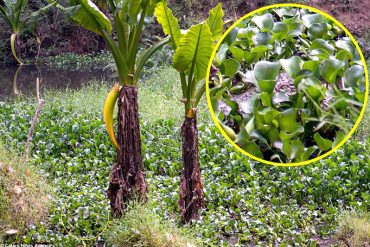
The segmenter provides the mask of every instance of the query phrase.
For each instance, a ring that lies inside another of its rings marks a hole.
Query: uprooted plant
[[[243,20],[229,32],[219,47],[213,63],[210,85],[210,96],[213,110],[217,117],[221,126],[230,139],[253,156],[269,161],[283,163],[302,162],[321,155],[340,144],[359,118],[364,102],[366,89],[363,63],[359,52],[354,44],[346,35],[344,31],[331,20],[309,10],[289,7],[271,9],[254,15]]]

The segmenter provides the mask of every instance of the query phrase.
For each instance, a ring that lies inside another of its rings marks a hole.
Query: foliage
[[[364,68],[357,50],[352,42],[334,22],[308,10],[288,7],[269,10],[244,19],[227,35],[218,49],[214,62],[215,70],[210,87],[211,100],[214,111],[225,131],[236,144],[254,156],[270,161],[288,163],[305,161],[321,155],[339,144],[357,121],[365,96],[365,81]],[[219,100],[228,106],[229,113],[219,107]],[[248,95],[243,100],[235,101],[235,95]],[[280,83],[282,74],[288,78],[288,82]]]
[[[159,3],[156,7],[155,12],[158,21],[162,26],[163,32],[171,38],[171,43],[174,49],[173,62],[173,66],[179,73],[181,81],[182,93],[183,100],[185,100],[185,109],[187,113],[191,108],[196,108],[201,98],[205,91],[204,80],[206,74],[208,62],[211,56],[214,42],[222,35],[223,29],[223,21],[222,19],[224,15],[222,8],[222,4],[220,2],[214,9],[210,10],[210,14],[206,21],[190,27],[185,34],[181,34],[180,25],[179,27],[178,21],[174,16],[171,9],[167,8],[167,1]]]
[[[365,246],[370,244],[370,212],[351,210],[353,211],[347,211],[343,212],[340,216],[339,223],[339,227],[337,235],[337,239],[344,241],[347,245],[356,247]]]
[[[0,222],[0,243],[10,242],[14,235],[22,236],[29,225],[38,223],[47,219],[46,217],[48,212],[49,204],[49,196],[48,194],[50,189],[47,183],[35,168],[30,166],[21,159],[16,152],[7,151],[5,146],[0,143]],[[16,232],[10,235],[5,234],[12,230]]]
[[[116,246],[151,247],[182,247],[186,246],[190,247],[200,246],[192,236],[192,234],[185,228],[179,228],[175,223],[168,220],[163,220],[163,217],[157,214],[150,202],[146,203],[145,205],[137,202],[134,202],[129,205],[128,211],[122,219],[114,220],[105,234],[109,242]]]
[[[369,211],[370,199],[369,190],[369,155],[370,145],[368,137],[363,136],[363,141],[350,141],[328,158],[312,165],[300,167],[282,168],[263,165],[255,162],[240,154],[228,144],[210,123],[199,125],[199,150],[207,208],[202,212],[202,221],[196,224],[192,230],[206,245],[227,246],[228,239],[235,237],[240,244],[257,244],[263,246],[270,244],[293,245],[311,245],[319,238],[331,236],[337,228],[336,212],[352,207]],[[105,239],[104,234],[109,223],[109,205],[105,195],[110,168],[114,161],[113,147],[106,134],[102,124],[101,107],[104,101],[103,94],[98,90],[108,90],[92,87],[83,99],[79,96],[84,94],[83,90],[79,92],[68,91],[68,98],[61,92],[44,97],[47,103],[37,126],[32,153],[34,161],[38,168],[46,171],[54,189],[49,218],[50,223],[31,226],[25,235],[19,237],[19,242],[30,243],[50,243],[74,246],[82,244],[92,245]],[[177,207],[179,179],[181,167],[181,149],[179,128],[175,120],[156,120],[163,110],[160,106],[144,112],[153,121],[142,123],[143,156],[149,189],[149,195],[156,213],[169,220],[173,219],[172,215],[178,215]],[[34,113],[33,104],[27,102],[0,103],[0,139],[17,150],[22,150],[30,120]],[[172,87],[164,87],[163,95],[171,95]],[[168,98],[168,102],[175,102],[176,98]],[[142,101],[147,99],[143,93]],[[152,89],[159,88],[152,85]]]

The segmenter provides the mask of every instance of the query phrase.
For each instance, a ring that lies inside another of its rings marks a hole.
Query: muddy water
[[[33,65],[15,66],[8,66],[0,65],[0,101],[17,97],[19,94],[27,96],[35,95],[36,78],[41,78],[40,90],[62,90],[68,88],[73,89],[77,89],[92,82],[92,80],[103,81],[109,83],[118,80],[111,72],[97,69],[89,70],[58,69],[44,65],[38,66]]]

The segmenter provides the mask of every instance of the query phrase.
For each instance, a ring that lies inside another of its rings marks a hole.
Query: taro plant
[[[9,27],[11,32],[10,45],[12,54],[15,59],[19,64],[23,64],[21,60],[17,57],[15,45],[17,41],[17,38],[22,30],[22,27],[28,23],[28,22],[37,20],[37,18],[51,7],[58,3],[54,1],[50,1],[50,4],[38,10],[27,15],[28,16],[24,15],[28,2],[28,0],[0,0],[0,18],[3,18]]]
[[[139,55],[139,50],[140,38],[145,20],[149,16],[153,14],[154,8],[158,1],[152,0],[132,0],[100,1],[99,7],[107,7],[112,15],[116,36],[113,36],[112,24],[109,18],[90,0],[76,0],[70,2],[70,6],[64,9],[70,16],[75,21],[81,26],[102,36],[112,52],[117,68],[118,73],[120,80],[120,84],[115,85],[109,93],[104,108],[104,119],[109,136],[117,149],[117,157],[111,173],[108,191],[108,195],[113,215],[118,216],[122,214],[126,207],[128,201],[135,195],[142,199],[146,199],[146,193],[147,189],[142,164],[141,143],[138,110],[138,91],[137,84],[145,63],[155,52],[168,42],[168,39],[161,40],[144,51]],[[113,129],[113,110],[116,103],[118,98],[118,128],[117,139]]]
[[[199,102],[205,91],[205,78],[209,61],[211,56],[215,41],[222,35],[223,29],[223,12],[221,3],[210,11],[210,15],[206,21],[190,27],[190,29],[184,32],[181,31],[177,20],[167,6],[167,2],[163,1],[156,6],[155,13],[158,21],[162,26],[164,33],[170,36],[172,46],[174,51],[173,58],[173,66],[179,73],[183,98],[181,100],[185,106],[184,122],[181,128],[182,142],[183,169],[180,184],[180,196],[179,203],[182,222],[186,222],[199,219],[199,209],[204,206],[204,199],[198,152],[197,108]]]
[[[359,51],[341,28],[332,20],[303,8],[284,7],[272,9],[254,15],[243,20],[230,31],[219,47],[213,62],[210,85],[210,97],[213,109],[225,133],[240,147],[252,155],[270,162],[287,163],[303,162],[323,154],[335,147],[344,139],[359,118],[366,94],[365,71]]]

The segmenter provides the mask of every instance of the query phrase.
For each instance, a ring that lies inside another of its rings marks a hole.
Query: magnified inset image
[[[349,32],[333,18],[313,8],[295,5],[263,8],[245,16],[230,28],[217,45],[210,68],[207,86],[207,96],[213,118],[228,140],[241,151],[263,163],[293,165],[306,164],[326,156],[341,146],[351,135],[362,118],[368,90],[366,64],[360,49]]]

